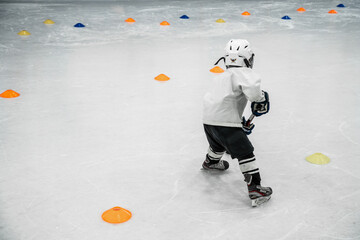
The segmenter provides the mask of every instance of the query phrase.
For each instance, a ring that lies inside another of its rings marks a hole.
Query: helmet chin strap
[[[230,68],[242,68],[242,66],[231,65],[227,65],[226,67],[227,69]]]
[[[247,68],[251,68],[251,66],[249,62],[246,58],[244,58],[244,62]]]
[[[216,65],[222,60],[223,60],[225,64],[225,57],[221,57],[214,65]]]

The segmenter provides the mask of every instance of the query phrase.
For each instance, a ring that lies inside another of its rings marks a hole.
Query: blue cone
[[[188,19],[190,18],[186,15],[184,15],[179,18],[183,19]]]
[[[337,7],[345,7],[345,5],[344,4],[341,4],[337,5]]]
[[[290,17],[286,15],[287,16],[282,17],[282,19],[286,20],[290,20],[291,18]]]
[[[78,27],[79,28],[84,27],[86,26],[81,23],[78,23],[74,25],[74,27]]]

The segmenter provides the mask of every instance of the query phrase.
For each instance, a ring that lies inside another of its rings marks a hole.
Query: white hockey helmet
[[[220,59],[219,60],[215,65],[222,59],[223,59],[227,68],[236,67],[244,67],[251,68],[253,67],[254,59],[254,54],[252,50],[248,41],[243,39],[231,39],[227,44],[225,48],[225,53],[226,51],[225,57]]]

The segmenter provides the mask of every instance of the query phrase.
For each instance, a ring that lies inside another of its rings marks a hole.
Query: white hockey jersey
[[[247,101],[254,102],[264,101],[265,98],[260,86],[261,82],[260,76],[257,74],[251,68],[229,68],[223,73],[215,77],[209,91],[205,95],[203,101],[203,123],[209,125],[232,127],[242,127],[242,116],[247,103]]]

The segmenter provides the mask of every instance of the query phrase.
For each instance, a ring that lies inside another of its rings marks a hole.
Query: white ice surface
[[[336,8],[339,1],[178,1],[156,1],[90,2],[38,1],[34,3],[0,1],[0,93],[10,88],[20,93],[21,97],[10,99],[0,98],[0,240],[6,240],[161,240],[308,239],[360,239],[360,66],[360,1],[344,0],[345,9]],[[217,59],[222,56],[225,45],[230,38],[245,38],[251,43],[255,52],[255,68],[263,77],[263,88],[270,93],[271,112],[254,120],[256,126],[250,138],[254,146],[264,185],[273,187],[274,193],[270,202],[259,208],[251,208],[244,182],[236,161],[224,156],[232,164],[228,172],[215,174],[200,170],[208,147],[201,123],[202,98],[213,75],[209,71]],[[119,225],[108,224],[101,219],[101,213],[115,206],[121,206],[133,212],[132,220]],[[308,163],[304,157],[319,151],[331,158],[330,164],[321,166]],[[153,80],[161,72],[172,78],[167,83]],[[32,34],[28,37],[20,37],[17,33],[25,28]],[[51,27],[41,23],[48,18],[56,22]],[[130,16],[138,22],[130,25],[123,21]],[[87,26],[82,29],[72,27],[79,21]],[[172,24],[166,28],[158,24],[165,20]],[[340,13],[332,16],[326,12],[335,9]],[[290,15],[291,21],[280,20],[283,15]],[[303,13],[296,12],[299,6],[308,9]],[[247,10],[253,15],[246,17],[240,15]],[[217,18],[224,18],[225,24],[216,23]],[[188,20],[178,19],[183,14],[190,16]]]

